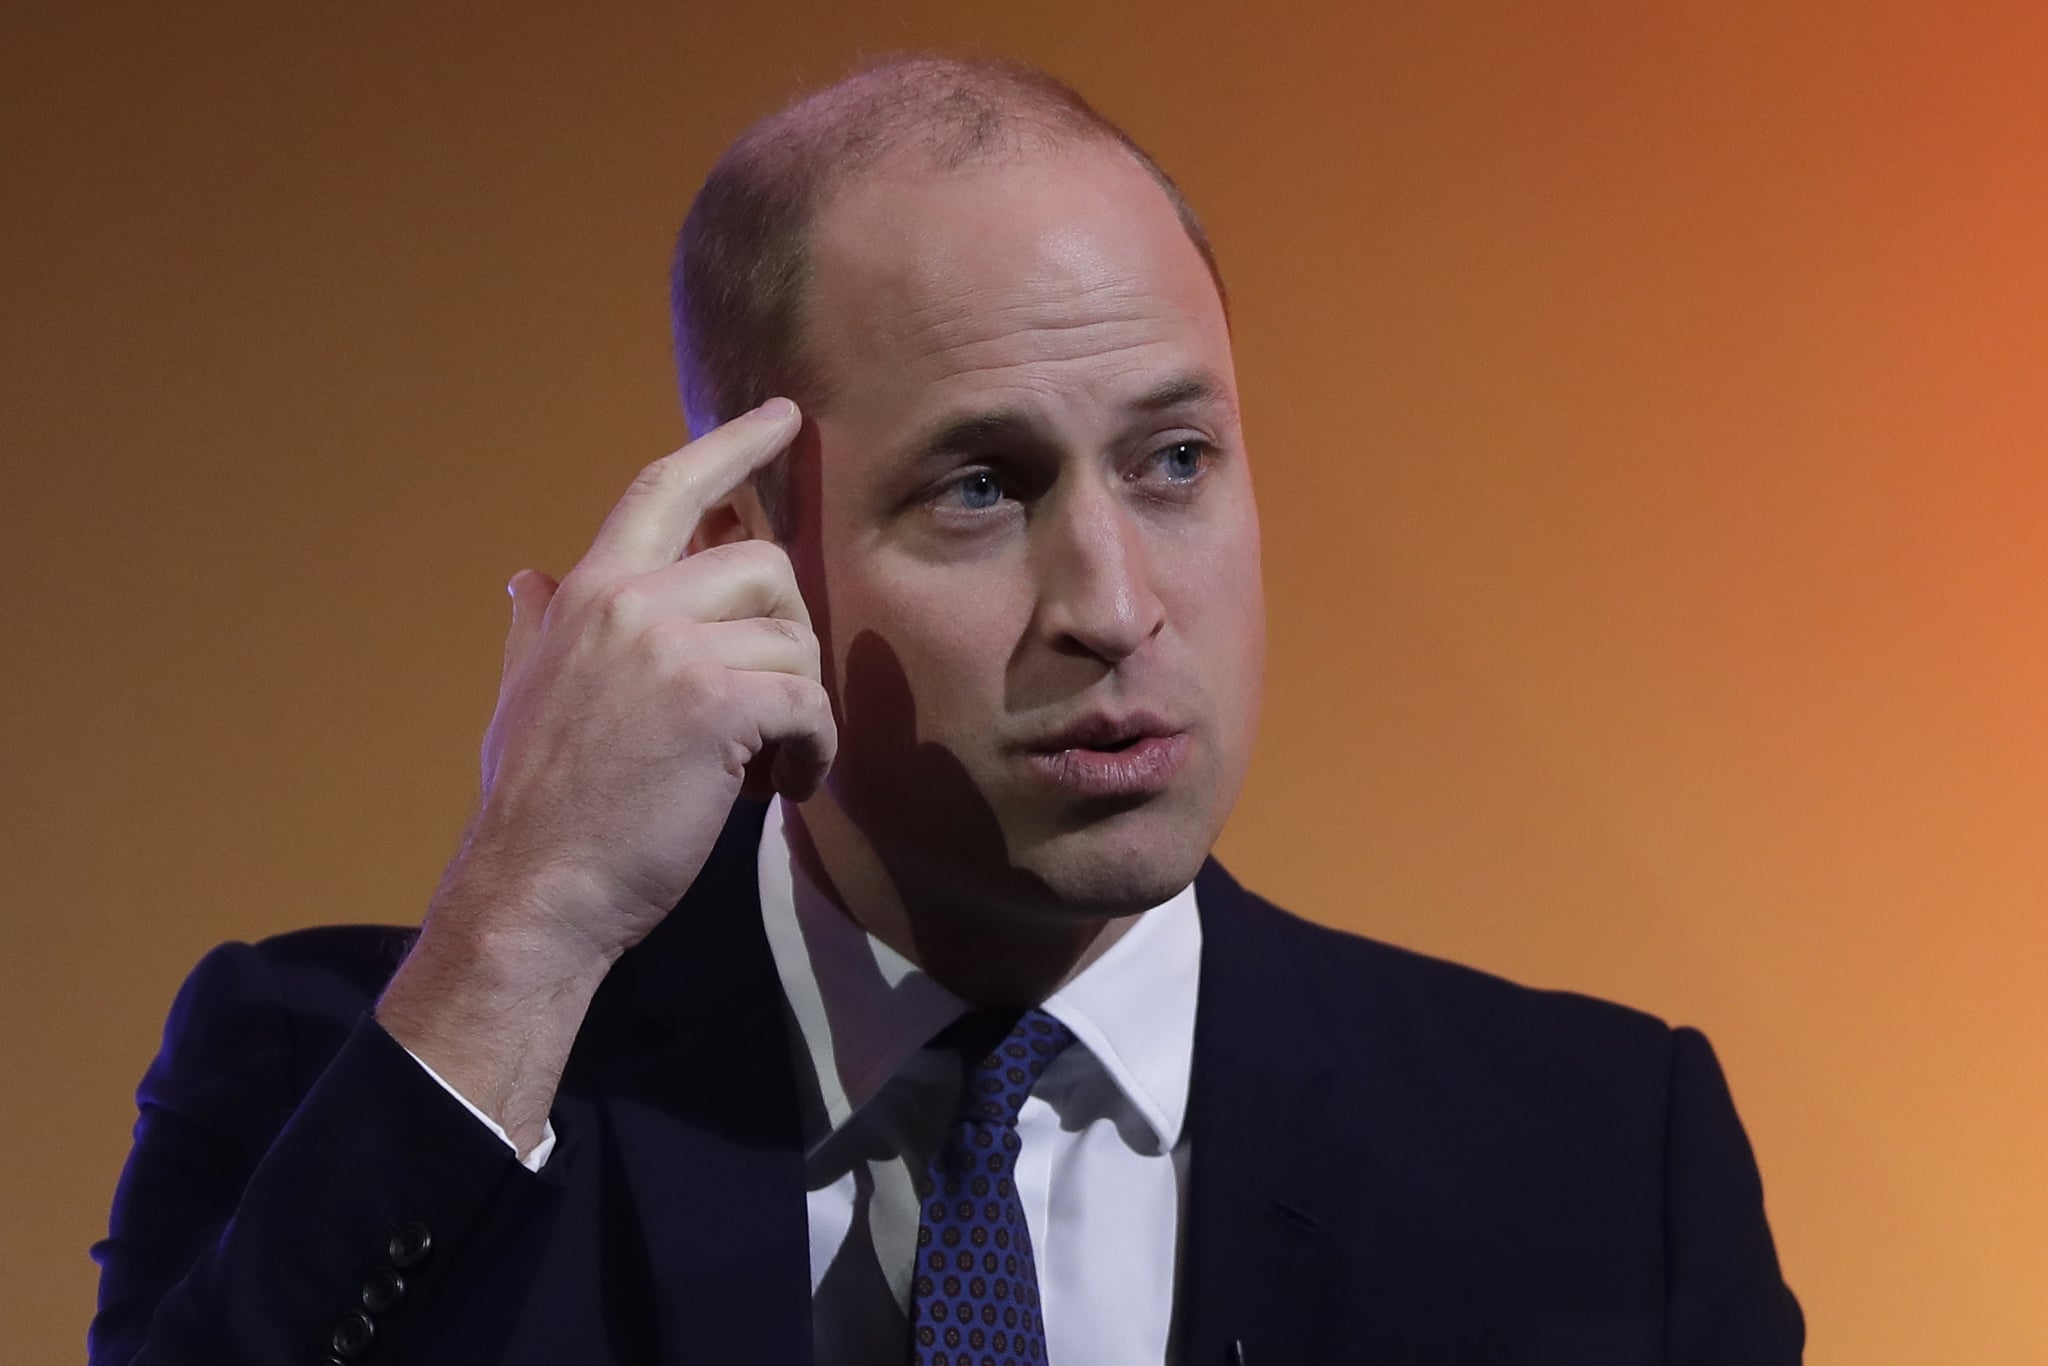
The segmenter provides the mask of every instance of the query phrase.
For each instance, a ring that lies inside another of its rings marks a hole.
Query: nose
[[[1033,538],[1039,583],[1039,614],[1042,633],[1059,651],[1089,654],[1113,666],[1133,654],[1164,625],[1164,605],[1154,585],[1150,549],[1142,526],[1109,482],[1086,481],[1043,512]]]

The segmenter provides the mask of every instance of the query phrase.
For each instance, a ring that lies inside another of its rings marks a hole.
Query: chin
[[[1192,881],[1208,855],[1217,830],[1205,813],[1147,807],[1109,815],[1020,842],[1013,857],[1014,866],[1040,886],[1046,912],[1107,919],[1139,913],[1172,898]]]

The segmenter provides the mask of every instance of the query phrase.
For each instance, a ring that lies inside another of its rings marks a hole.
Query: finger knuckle
[[[663,675],[680,677],[688,672],[699,656],[693,631],[689,623],[668,619],[651,620],[634,632],[631,638],[643,661],[653,666]]]
[[[700,714],[720,712],[730,705],[733,689],[730,671],[710,661],[694,657],[676,657],[689,653],[678,644],[665,647],[673,653],[668,657],[665,679],[680,708]],[[675,633],[660,633],[672,639]]]
[[[821,763],[829,765],[837,750],[838,732],[829,694],[822,684],[813,679],[797,677],[788,691],[792,713],[806,731]]]
[[[794,713],[815,717],[821,715],[829,719],[831,711],[829,696],[821,683],[811,677],[788,675],[784,684],[785,696]]]
[[[628,578],[605,583],[592,594],[592,602],[599,619],[609,627],[624,633],[635,633],[650,617],[647,589],[636,579]]]
[[[793,568],[786,551],[779,545],[771,540],[752,538],[746,540],[733,542],[730,547],[735,564],[746,573],[763,578],[773,578],[785,575],[793,575]]]
[[[628,487],[629,494],[636,495],[657,494],[673,488],[686,472],[680,462],[671,455],[658,458],[647,463],[637,472]]]
[[[811,640],[811,633],[803,628],[800,624],[776,617],[757,618],[759,629],[777,638],[784,643],[801,647]]]

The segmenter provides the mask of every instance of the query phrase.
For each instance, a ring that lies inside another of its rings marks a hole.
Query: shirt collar
[[[822,1107],[805,1145],[813,1151],[852,1118],[937,1032],[965,1012],[966,1003],[845,915],[796,860],[786,838],[784,805],[778,797],[766,812],[758,854],[760,901],[767,938]],[[1201,935],[1192,884],[1145,913],[1102,955],[1042,1005],[1068,1027],[1150,1129],[1162,1152],[1177,1145],[1183,1127],[1191,1068]]]

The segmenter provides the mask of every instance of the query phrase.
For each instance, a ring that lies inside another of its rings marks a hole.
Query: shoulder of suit
[[[137,1093],[145,1102],[211,1104],[207,1098],[221,1087],[257,1086],[263,1078],[290,1104],[332,1057],[375,1000],[405,954],[415,931],[395,927],[355,925],[298,930],[251,942],[227,941],[208,952],[187,975],[166,1018],[161,1049]]]
[[[285,1002],[333,1001],[344,1005],[359,1000],[366,1001],[380,994],[418,935],[416,927],[356,924],[311,927],[282,933],[245,945],[228,945],[214,951],[216,955],[237,952],[253,956],[277,982],[278,994]]]
[[[1598,1054],[1623,1055],[1660,1068],[1667,1062],[1673,1030],[1665,1021],[1640,1009],[1573,991],[1531,987],[1487,971],[1317,923],[1230,883],[1236,910],[1257,922],[1292,963],[1322,1022],[1336,1034],[1354,1028],[1412,1033],[1447,1047],[1463,1047],[1499,1057],[1556,1060]]]

